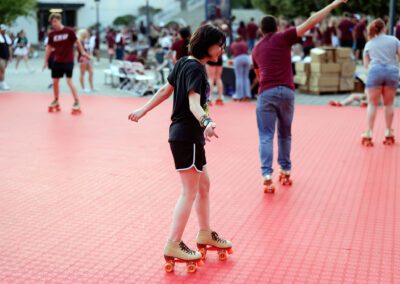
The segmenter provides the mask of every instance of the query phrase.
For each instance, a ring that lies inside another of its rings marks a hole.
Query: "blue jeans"
[[[236,88],[234,98],[237,99],[247,98],[251,98],[250,80],[249,77],[250,65],[249,56],[245,54],[236,57],[234,61],[235,78],[236,84]]]
[[[273,142],[276,123],[278,127],[278,163],[283,171],[290,171],[292,166],[290,157],[292,136],[291,132],[294,110],[294,91],[288,87],[278,86],[265,91],[259,96],[256,110],[259,135],[259,150],[260,154],[262,175],[271,175],[273,172],[272,166],[273,160]]]
[[[248,39],[247,42],[249,50],[253,50],[253,49],[255,45],[255,41],[257,40],[253,39]]]

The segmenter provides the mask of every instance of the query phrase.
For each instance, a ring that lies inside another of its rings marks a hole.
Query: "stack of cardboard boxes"
[[[309,92],[314,94],[329,93],[346,92],[354,90],[354,76],[356,65],[351,57],[352,49],[344,48],[317,48],[312,50],[310,55],[311,59],[311,63],[296,63],[296,75],[294,79],[302,92]]]

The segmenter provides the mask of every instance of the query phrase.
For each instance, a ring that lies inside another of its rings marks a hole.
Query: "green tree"
[[[157,13],[162,11],[162,9],[151,7],[153,6],[149,6],[148,11],[150,16],[151,16],[155,14],[157,14]],[[140,15],[146,15],[147,13],[147,6],[140,6],[138,10]]]
[[[325,6],[332,2],[332,0],[302,0],[301,3],[296,0],[252,0],[252,4],[257,8],[268,14],[271,14],[277,16],[282,15],[288,17],[305,16],[309,16],[311,12],[319,10]],[[377,17],[383,17],[389,13],[389,0],[376,0],[372,1],[356,0],[351,0],[345,5],[343,5],[337,10],[333,12],[337,14],[346,11],[370,15]],[[397,8],[396,11],[397,15],[400,11],[400,1],[396,1]]]
[[[232,8],[236,9],[239,8],[245,9],[249,9],[253,8],[253,4],[251,0],[231,0],[231,4]]]
[[[116,18],[113,22],[113,25],[118,26],[129,26],[134,24],[136,19],[136,17],[132,15],[123,15],[125,16],[120,16]]]
[[[37,0],[0,0],[0,23],[9,25],[15,22],[16,19],[21,16],[35,16],[34,12],[36,11],[37,4]]]

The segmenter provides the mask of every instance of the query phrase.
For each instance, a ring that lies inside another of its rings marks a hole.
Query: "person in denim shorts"
[[[366,85],[366,90],[368,97],[368,124],[367,131],[362,134],[362,141],[364,145],[372,146],[372,136],[377,108],[382,95],[385,108],[386,129],[385,132],[385,144],[394,144],[394,132],[392,128],[392,124],[394,115],[394,103],[396,92],[399,82],[399,69],[397,56],[400,55],[400,42],[396,37],[385,34],[386,27],[382,19],[375,19],[368,27],[368,36],[369,40],[364,51],[364,66],[368,69],[368,73]]]

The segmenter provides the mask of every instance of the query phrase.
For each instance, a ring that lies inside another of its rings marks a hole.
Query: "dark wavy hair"
[[[208,49],[212,46],[217,44],[220,46],[225,46],[226,37],[224,33],[218,28],[211,25],[207,24],[199,27],[193,34],[189,42],[189,54],[198,59],[203,59],[208,56]]]

